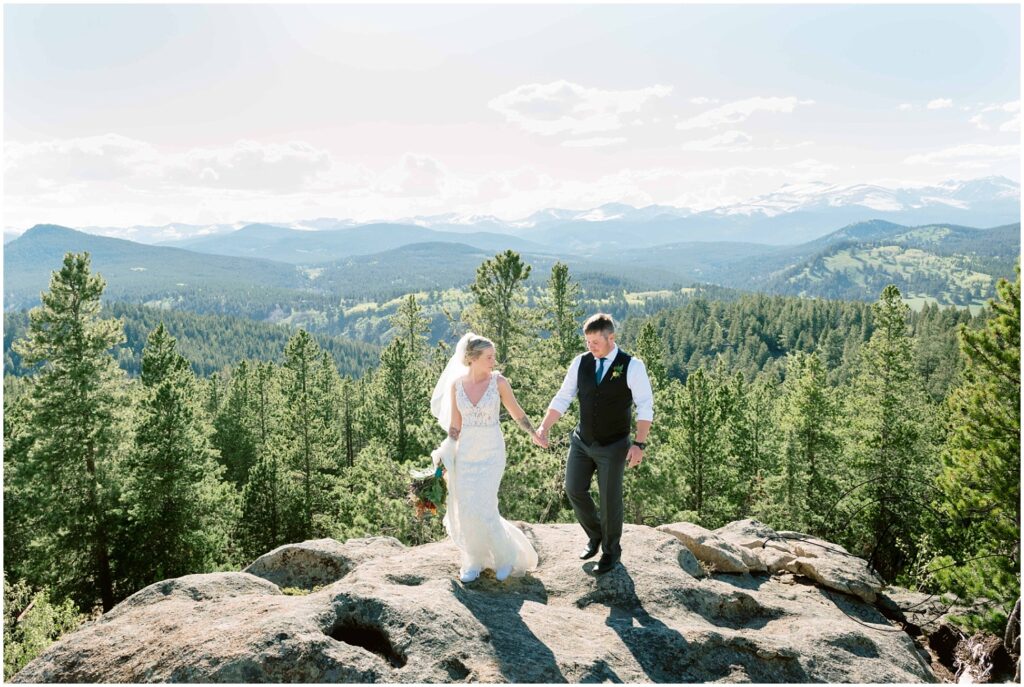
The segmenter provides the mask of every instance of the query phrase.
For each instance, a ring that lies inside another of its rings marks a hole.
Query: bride
[[[518,424],[532,436],[537,436],[526,415],[517,402],[508,381],[494,370],[496,361],[493,341],[469,332],[459,342],[452,357],[438,381],[431,398],[431,411],[449,436],[433,454],[435,465],[442,461],[447,472],[448,494],[444,526],[461,553],[460,581],[467,583],[476,580],[484,569],[494,569],[496,580],[503,581],[511,575],[521,575],[537,567],[538,557],[524,533],[503,519],[498,512],[498,490],[506,463],[506,449],[499,422],[500,407],[502,403]]]

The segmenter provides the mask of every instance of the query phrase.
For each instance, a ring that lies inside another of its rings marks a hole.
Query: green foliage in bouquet
[[[436,514],[438,507],[443,504],[447,494],[447,485],[445,480],[442,476],[442,469],[439,465],[436,469],[414,470],[410,471],[412,479],[410,486],[410,497],[416,510],[417,517],[421,517],[427,512]]]

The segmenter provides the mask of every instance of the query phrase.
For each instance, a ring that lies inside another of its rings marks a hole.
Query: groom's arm
[[[636,408],[636,442],[645,443],[652,425],[654,414],[654,399],[652,387],[645,366],[641,360],[634,358],[630,362],[627,372],[627,385],[630,389]],[[634,445],[629,448],[627,457],[629,466],[634,467],[642,461],[644,452],[639,446]]]
[[[571,363],[561,386],[549,405],[547,412],[538,429],[538,433],[545,442],[549,430],[568,409],[577,393],[578,371],[582,355],[575,357]]]

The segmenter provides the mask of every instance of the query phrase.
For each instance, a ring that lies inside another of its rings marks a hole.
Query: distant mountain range
[[[328,229],[316,231],[306,231],[272,225],[252,224],[230,233],[206,236],[165,244],[204,253],[269,259],[300,265],[317,265],[356,255],[365,255],[394,249],[414,243],[458,243],[494,253],[509,248],[522,252],[545,252],[547,247],[524,239],[495,233],[479,232],[456,234],[413,225],[387,224],[367,225],[345,229]]]
[[[621,244],[609,236],[611,219],[585,225],[579,219],[572,226],[579,240],[564,237],[559,246],[526,237],[543,237],[543,227],[521,237],[482,232],[454,233],[413,225],[387,224],[310,232],[269,225],[250,225],[225,235],[193,240],[188,248],[149,245],[94,235],[54,225],[38,225],[4,247],[4,309],[11,310],[33,306],[67,251],[89,250],[94,268],[108,281],[108,298],[205,312],[212,309],[259,318],[298,308],[318,312],[344,301],[385,300],[410,292],[438,290],[469,285],[480,262],[506,248],[515,248],[534,269],[534,283],[543,283],[554,261],[563,260],[591,298],[621,297],[623,291],[674,289],[704,282],[739,289],[817,297],[874,300],[886,284],[895,283],[909,300],[977,306],[993,295],[996,278],[1013,276],[1013,266],[1020,253],[1020,222],[984,230],[944,223],[909,226],[881,220],[855,223],[798,245],[783,246],[744,242],[657,241],[656,220],[647,222],[649,233],[624,233]]]
[[[293,265],[259,259],[211,255],[170,247],[151,246],[126,240],[99,236],[54,225],[37,225],[4,246],[4,310],[11,310],[38,303],[38,294],[48,288],[51,273],[60,269],[65,252],[90,252],[93,270],[100,273],[108,283],[105,295],[114,300],[142,302],[168,294],[201,291],[212,294],[234,290],[241,282],[267,292],[282,290],[291,291],[305,286],[301,271]]]
[[[249,222],[205,225],[170,224],[158,227],[81,227],[87,233],[121,237],[144,243],[181,247],[228,255],[271,257],[296,264],[326,262],[351,255],[399,247],[400,243],[388,243],[377,234],[381,227],[417,227],[441,234],[416,233],[416,240],[452,242],[451,234],[472,236],[460,242],[484,248],[499,241],[518,250],[550,250],[596,256],[604,251],[691,241],[710,242],[722,241],[794,246],[822,237],[851,224],[878,219],[909,227],[943,223],[976,227],[1000,226],[1020,222],[1020,184],[1008,178],[994,176],[962,181],[949,181],[928,187],[896,188],[864,184],[843,186],[821,183],[791,184],[747,202],[700,210],[659,205],[638,208],[616,202],[585,210],[547,208],[522,219],[504,220],[493,216],[448,214],[358,222],[350,219],[320,218],[283,223]],[[287,229],[300,234],[323,233],[332,235],[302,241],[304,253],[295,253],[294,233],[275,233],[272,228]],[[362,241],[366,246],[355,251],[351,246]],[[5,244],[12,238],[5,232]]]

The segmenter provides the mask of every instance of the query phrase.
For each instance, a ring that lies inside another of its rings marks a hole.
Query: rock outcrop
[[[731,523],[713,532],[686,522],[663,525],[657,528],[676,537],[701,561],[721,572],[788,572],[810,579],[827,588],[859,597],[868,603],[874,603],[884,584],[869,568],[865,561],[852,555],[841,546],[804,534],[788,531],[776,532],[762,523],[749,519]]]
[[[150,585],[99,619],[55,643],[14,677],[18,682],[520,682],[935,682],[925,657],[910,638],[858,594],[838,593],[792,572],[707,573],[677,536],[644,526],[625,526],[622,564],[603,576],[593,574],[594,562],[581,563],[575,556],[585,536],[577,525],[520,525],[538,551],[541,566],[532,574],[498,583],[490,571],[469,585],[458,582],[457,551],[449,541],[408,548],[384,537],[340,543],[323,539],[278,549],[255,562],[246,572],[193,575]],[[746,550],[769,566],[742,533],[759,525],[750,522],[717,530],[715,537]],[[314,590],[296,595],[282,593],[280,586]],[[718,544],[700,531],[701,545]],[[778,551],[799,561],[808,556]]]

